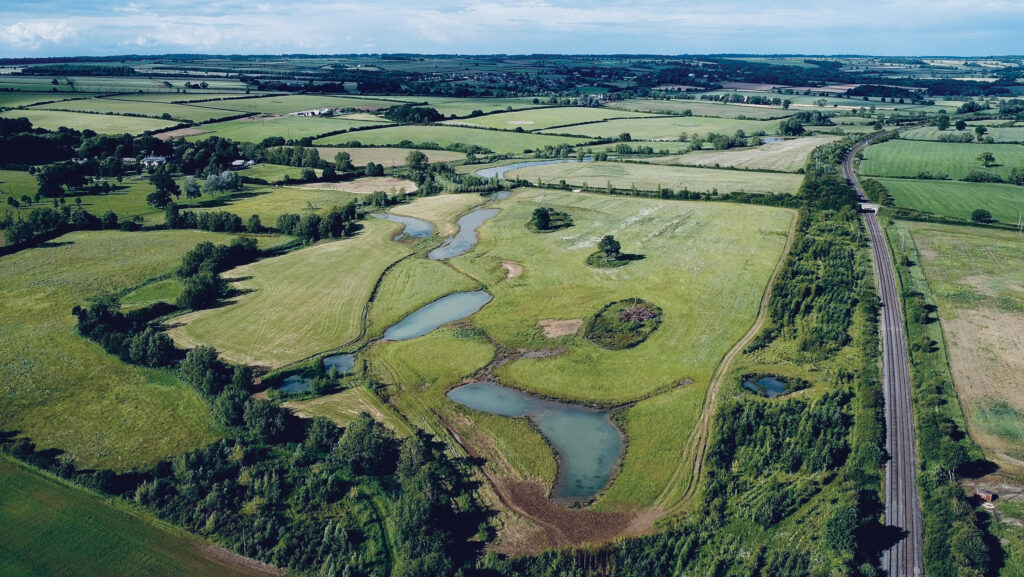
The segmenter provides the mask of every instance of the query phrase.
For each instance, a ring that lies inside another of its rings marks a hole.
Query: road
[[[882,568],[891,577],[914,577],[923,575],[923,523],[917,484],[916,445],[906,338],[901,312],[901,306],[891,258],[885,238],[875,213],[870,211],[864,215],[874,254],[876,274],[882,309],[883,376],[886,428],[886,450],[890,458],[885,468],[885,521],[888,526],[897,528],[900,532],[899,540],[882,555]],[[844,162],[844,175],[854,186],[862,201],[868,201],[852,167],[854,157],[860,149],[870,143],[871,138],[852,148]]]

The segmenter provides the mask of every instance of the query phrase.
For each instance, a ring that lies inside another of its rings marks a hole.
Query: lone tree
[[[950,120],[948,115],[943,113],[939,113],[936,118],[936,126],[940,131],[944,131],[948,129],[950,125]]]
[[[972,214],[971,219],[973,222],[984,223],[988,223],[993,221],[991,213],[987,210],[983,209],[975,209]]]
[[[413,150],[406,156],[406,163],[413,172],[421,172],[426,171],[429,167],[429,161],[427,155],[421,151],[417,150]]]
[[[617,260],[620,254],[621,246],[619,242],[611,235],[605,235],[598,244],[598,249],[605,254],[605,261],[608,262],[611,260]]]
[[[541,207],[534,210],[532,219],[535,227],[539,230],[548,230],[550,227],[550,214],[548,209],[544,207]]]
[[[992,167],[995,163],[995,158],[993,152],[985,152],[977,157],[977,160],[981,161],[985,167]]]
[[[984,136],[988,131],[986,127],[982,126],[976,126],[974,131],[975,131],[977,141],[981,141]]]
[[[967,125],[966,121],[962,120],[957,120],[955,124],[955,127],[957,131],[962,131],[966,129]]]

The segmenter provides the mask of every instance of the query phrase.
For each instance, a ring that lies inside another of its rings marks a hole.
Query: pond
[[[278,387],[277,390],[283,393],[300,393],[310,391],[310,380],[303,378],[301,375],[295,374],[284,379],[282,386]]]
[[[446,239],[442,245],[429,253],[428,258],[432,260],[444,260],[464,254],[473,248],[477,243],[477,228],[500,212],[498,209],[481,208],[473,211],[460,218],[458,222],[459,232],[453,237]]]
[[[354,355],[350,354],[338,354],[323,358],[323,366],[325,371],[329,373],[332,368],[336,368],[339,374],[344,374],[352,371],[354,364]]]
[[[756,394],[769,398],[773,398],[786,393],[786,383],[772,376],[763,376],[755,380],[746,380],[743,384],[743,388]]]
[[[761,139],[763,143],[783,142],[787,140],[786,138],[780,137],[762,137]]]
[[[373,217],[380,219],[398,223],[405,225],[402,232],[396,237],[399,238],[406,236],[417,238],[429,238],[433,232],[433,224],[429,222],[416,218],[396,215],[389,213],[372,213]]]
[[[476,171],[475,175],[482,178],[491,178],[496,177],[502,180],[507,172],[529,167],[565,163],[576,163],[580,161],[576,159],[554,159],[548,160],[529,161],[505,165],[486,168]],[[583,162],[589,162],[593,160],[592,157],[586,157]]]
[[[385,331],[381,339],[383,341],[403,341],[419,337],[431,332],[442,325],[462,319],[475,313],[491,300],[492,296],[483,291],[471,291],[454,293],[436,300],[412,313]]]
[[[528,417],[537,427],[555,451],[558,461],[558,478],[552,492],[553,499],[569,501],[585,501],[596,495],[608,484],[615,472],[624,449],[623,435],[609,417],[608,411],[594,409],[575,404],[546,400],[490,382],[476,382],[452,389],[447,395],[451,400],[475,410],[508,417]]]

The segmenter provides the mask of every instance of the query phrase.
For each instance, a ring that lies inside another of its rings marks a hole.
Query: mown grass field
[[[629,189],[634,186],[640,190],[654,190],[667,187],[676,190],[686,189],[698,192],[710,192],[717,189],[719,193],[742,191],[754,193],[797,193],[803,177],[795,174],[763,173],[733,170],[700,168],[639,163],[610,162],[552,164],[528,167],[509,172],[506,177],[518,177],[535,183],[540,179],[543,184],[557,183],[564,179],[570,186],[578,187],[587,186],[603,190],[609,182],[614,188]]]
[[[327,108],[336,108],[370,110],[376,110],[393,106],[399,103],[388,99],[357,98],[338,96],[291,95],[282,95],[256,98],[236,99],[230,101],[206,103],[203,105],[242,112],[257,112],[267,114],[284,115],[299,112]]]
[[[586,139],[506,131],[483,130],[464,127],[436,125],[421,126],[413,125],[388,127],[332,136],[316,140],[313,144],[327,146],[344,144],[358,140],[362,145],[375,146],[397,145],[401,146],[434,143],[444,146],[456,144],[474,145],[486,148],[496,153],[521,153],[525,150],[534,150],[548,145],[555,146],[562,144],[576,145],[586,143]]]
[[[953,130],[939,131],[935,126],[927,126],[912,129],[902,134],[902,138],[909,140],[919,140],[938,141],[943,135],[958,134],[967,134],[974,135],[973,128],[970,127],[963,132],[958,132]],[[1000,127],[1002,126],[986,126],[988,130],[985,136],[990,137],[997,143],[1017,143],[1024,142],[1024,126]]]
[[[702,166],[712,167],[716,166],[746,169],[794,172],[805,167],[808,158],[813,150],[817,147],[837,139],[835,136],[819,136],[785,140],[781,142],[771,142],[755,147],[720,151],[714,150],[702,150],[674,156],[653,158],[648,161],[654,164]]]
[[[0,573],[8,577],[64,576],[73,577],[167,576],[239,577],[251,574],[225,566],[203,555],[200,540],[167,526],[144,513],[131,510],[125,505],[64,484],[0,458],[0,552]]]
[[[671,100],[643,99],[632,99],[612,103],[608,106],[613,108],[658,114],[682,114],[689,109],[694,116],[707,116],[725,118],[737,118],[742,117],[759,120],[768,119],[782,119],[796,113],[784,110],[780,107],[765,107],[725,104],[704,101],[675,99]]]
[[[269,117],[252,117],[204,125],[199,128],[204,133],[186,137],[190,140],[203,140],[213,135],[237,141],[258,143],[267,138],[278,136],[290,140],[297,140],[307,137],[313,137],[330,132],[370,126],[383,125],[387,123],[363,120],[351,120],[344,117],[330,118],[287,116],[273,116]]]
[[[124,133],[139,134],[148,131],[158,131],[178,123],[176,122],[151,118],[55,111],[32,108],[7,111],[0,113],[0,117],[9,118],[27,118],[34,127],[55,131],[60,127],[72,128],[79,131],[89,129],[101,134],[120,134]]]
[[[104,113],[142,115],[158,119],[164,113],[170,114],[173,119],[178,122],[186,121],[199,122],[235,115],[234,112],[197,106],[152,102],[137,101],[108,98],[92,98],[88,99],[58,102],[35,107],[31,110],[66,110],[93,113]]]
[[[714,133],[732,135],[738,130],[742,130],[750,136],[762,130],[767,135],[778,134],[779,121],[740,120],[732,118],[694,117],[679,117],[641,118],[609,121],[540,131],[541,134],[552,133],[577,135],[592,138],[615,138],[624,133],[629,133],[634,140],[656,141],[660,140],[675,141],[684,133],[690,136]]]
[[[956,181],[940,181],[879,178],[879,182],[885,185],[897,206],[905,207],[966,220],[970,220],[972,213],[975,209],[984,209],[990,211],[994,219],[1004,223],[1017,223],[1020,214],[1024,211],[1024,188],[1009,184],[983,183],[972,183]]]
[[[370,338],[377,337],[388,328],[409,314],[437,299],[454,292],[480,289],[480,283],[460,273],[443,263],[422,258],[410,258],[399,263],[389,271],[382,281],[375,298],[370,307],[368,333]]]
[[[388,211],[395,214],[419,218],[434,224],[436,233],[442,236],[448,236],[454,234],[457,230],[457,222],[460,217],[471,209],[484,203],[485,198],[473,193],[467,194],[446,194],[428,197],[418,198],[407,204],[401,204],[391,207]]]
[[[241,92],[225,92],[221,93],[204,91],[190,91],[183,92],[159,93],[139,93],[118,95],[116,98],[120,100],[130,100],[144,102],[171,103],[180,102],[194,102],[196,106],[216,108],[223,107],[220,102],[227,100],[253,98],[262,93],[255,93],[248,94]]]
[[[268,163],[261,163],[237,172],[239,176],[260,179],[270,182],[282,181],[288,178],[295,180],[300,180],[305,169],[301,167],[287,166]],[[314,169],[314,173],[319,177],[323,171],[319,169]]]
[[[234,196],[223,199],[223,203],[197,210],[229,211],[246,220],[253,215],[258,215],[264,226],[274,226],[279,215],[287,213],[298,214],[323,213],[336,206],[343,206],[356,199],[357,195],[337,190],[290,187],[258,187]],[[162,211],[159,216],[163,216]]]
[[[364,166],[370,162],[390,167],[405,166],[408,154],[417,149],[393,148],[355,148],[333,147],[316,147],[320,157],[329,162],[333,162],[338,152],[345,152],[349,154],[354,166]],[[466,155],[458,152],[433,150],[420,150],[428,156],[428,161],[432,163],[439,162],[452,162],[464,160]]]
[[[22,106],[28,106],[42,102],[59,101],[75,98],[78,96],[73,95],[49,92],[26,93],[18,92],[2,92],[0,95],[0,108],[10,108]]]
[[[864,151],[864,158],[858,171],[865,175],[915,178],[921,171],[945,174],[955,180],[963,179],[973,170],[982,170],[1000,175],[1005,179],[1013,167],[1024,166],[1024,147],[1018,145],[970,143],[966,144],[900,140],[894,140],[880,144],[867,147]],[[985,152],[992,152],[999,166],[985,168],[978,157]]]
[[[753,322],[764,286],[782,251],[792,218],[790,211],[721,204],[675,202],[524,189],[496,205],[504,210],[480,228],[481,243],[469,254],[453,259],[452,264],[486,283],[495,299],[472,318],[474,323],[507,347],[535,349],[567,345],[567,354],[541,359],[523,359],[497,369],[505,383],[540,394],[608,405],[630,401],[690,379],[702,388],[724,354]],[[633,349],[605,351],[577,336],[546,339],[537,323],[543,319],[587,319],[610,301],[639,297],[664,309],[662,324],[646,341]],[[590,267],[584,262],[603,234],[614,234],[626,253],[642,254],[644,258],[621,268],[599,269]],[[534,234],[525,229],[533,210],[542,205],[572,214],[575,226],[552,234]],[[508,259],[523,266],[523,276],[507,280],[500,263]]]
[[[340,392],[309,400],[285,402],[281,405],[291,410],[297,415],[304,418],[326,417],[340,427],[345,427],[362,412],[370,414],[373,418],[389,427],[399,436],[404,437],[412,435],[413,431],[403,418],[397,414],[394,408],[384,403],[369,389],[362,387],[354,387]]]
[[[445,124],[514,130],[519,127],[528,132],[537,131],[553,127],[627,117],[645,118],[649,115],[636,112],[603,108],[563,107],[555,108],[538,108],[520,111],[491,114],[470,118],[446,121]]]
[[[101,232],[73,232],[42,246],[0,258],[0,318],[0,346],[6,361],[0,365],[0,376],[5,402],[0,404],[0,429],[19,430],[43,448],[56,447],[69,453],[82,466],[124,470],[151,465],[159,460],[207,444],[219,436],[204,401],[170,371],[138,368],[124,364],[94,343],[76,335],[71,309],[105,293],[125,290],[174,271],[184,253],[200,241],[228,242],[229,235],[192,231],[157,231],[141,233]]]
[[[910,222],[898,224],[910,233],[910,242],[917,250],[920,266],[937,307],[956,390],[966,415],[970,433],[991,459],[1011,465],[1015,469],[1024,468],[1024,438],[1020,437],[1019,423],[1024,412],[1024,331],[1024,240],[1015,232]],[[1010,410],[1000,410],[1000,402]]]
[[[169,321],[176,326],[168,332],[181,346],[212,345],[227,359],[239,363],[275,367],[351,343],[360,336],[363,310],[378,279],[390,264],[409,254],[409,249],[388,239],[398,231],[398,224],[367,218],[361,232],[351,238],[321,243],[280,256],[262,260],[227,272],[224,277],[238,279],[233,285],[246,293],[217,308],[190,313]]]

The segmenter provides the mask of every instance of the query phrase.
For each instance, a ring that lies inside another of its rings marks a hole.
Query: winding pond
[[[491,295],[483,291],[471,291],[454,293],[434,301],[412,313],[386,330],[381,338],[382,341],[403,341],[419,337],[431,332],[442,325],[462,319],[475,313],[491,300]]]
[[[387,221],[399,223],[404,225],[403,231],[397,237],[407,236],[417,238],[429,238],[433,232],[433,224],[429,222],[416,218],[396,215],[389,213],[372,213],[373,217]]]
[[[479,208],[465,215],[458,220],[459,231],[456,235],[445,240],[441,246],[429,252],[427,257],[432,260],[444,260],[464,254],[473,248],[478,242],[477,229],[487,220],[493,217],[501,211],[497,209],[489,208]]]
[[[545,400],[490,382],[477,382],[455,388],[448,392],[447,397],[464,406],[484,412],[509,417],[528,417],[537,427],[555,451],[558,461],[558,479],[552,491],[552,498],[573,501],[589,500],[608,484],[615,472],[624,449],[624,437],[609,417],[609,412],[590,408],[575,404]]]

